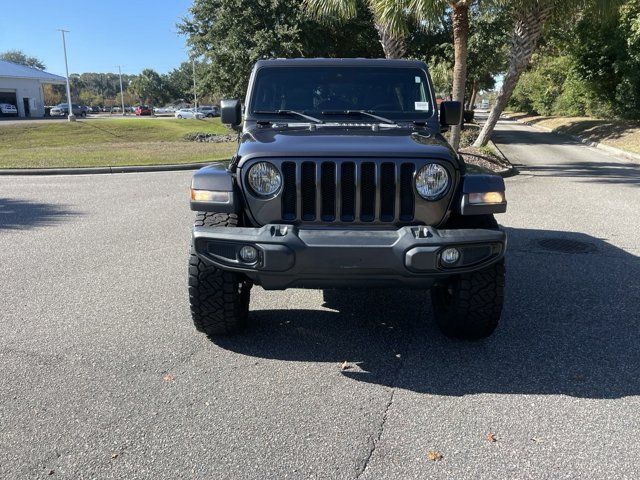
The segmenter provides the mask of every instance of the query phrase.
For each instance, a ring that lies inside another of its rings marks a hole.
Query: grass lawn
[[[229,130],[220,123],[219,119],[208,120],[188,120],[156,118],[119,118],[115,119],[91,119],[74,122],[27,122],[20,124],[0,125],[0,168],[30,168],[137,165],[201,162],[230,158],[235,149],[235,142],[221,143],[203,143],[184,140],[185,135],[194,132],[205,132],[217,134],[229,134]]]
[[[536,116],[519,113],[507,113],[508,118],[529,122],[533,124],[548,128],[555,132],[578,136],[593,141],[635,153],[640,153],[640,122],[632,121],[598,119],[589,117],[560,117]]]

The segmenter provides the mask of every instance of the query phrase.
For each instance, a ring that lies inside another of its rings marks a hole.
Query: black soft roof
[[[346,58],[295,58],[291,59],[279,58],[280,59],[259,60],[254,67],[258,68],[272,66],[299,66],[303,65],[308,66],[367,66],[390,67],[412,67],[426,69],[426,63],[415,60],[387,59]]]

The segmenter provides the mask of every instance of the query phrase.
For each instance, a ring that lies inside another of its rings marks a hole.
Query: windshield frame
[[[437,121],[437,106],[432,81],[425,64],[417,63],[411,65],[390,63],[378,64],[356,64],[346,63],[324,64],[309,64],[302,62],[298,64],[267,64],[257,65],[252,72],[247,93],[245,99],[244,116],[246,121],[270,121],[285,123],[285,119],[281,116],[275,115],[254,113],[254,92],[257,87],[258,76],[262,70],[282,68],[290,69],[315,67],[324,69],[341,68],[370,68],[393,69],[412,69],[419,70],[426,80],[425,86],[427,98],[430,104],[430,109],[420,113],[416,112],[408,115],[403,115],[410,112],[378,111],[374,113],[380,116],[389,118],[395,122],[422,122],[427,123]],[[304,110],[305,114],[316,116],[326,122],[353,122],[355,117],[348,115],[342,117],[336,114],[324,115],[319,111],[313,110]],[[360,123],[381,123],[372,118],[367,118],[363,116]]]

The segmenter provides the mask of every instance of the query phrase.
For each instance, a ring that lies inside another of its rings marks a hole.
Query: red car
[[[144,116],[148,115],[148,116],[152,115],[152,110],[149,106],[143,105],[141,105],[136,107],[135,111],[135,115],[138,116]]]

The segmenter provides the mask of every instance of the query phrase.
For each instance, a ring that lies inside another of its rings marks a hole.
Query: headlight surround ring
[[[275,165],[269,162],[264,161],[260,161],[251,166],[247,173],[247,182],[253,192],[260,197],[269,197],[274,195],[279,191],[282,186],[282,175]]]
[[[429,201],[433,201],[441,199],[446,193],[450,186],[450,176],[446,168],[439,164],[435,163],[429,163],[420,168],[415,177],[415,186],[418,193],[422,198]]]

